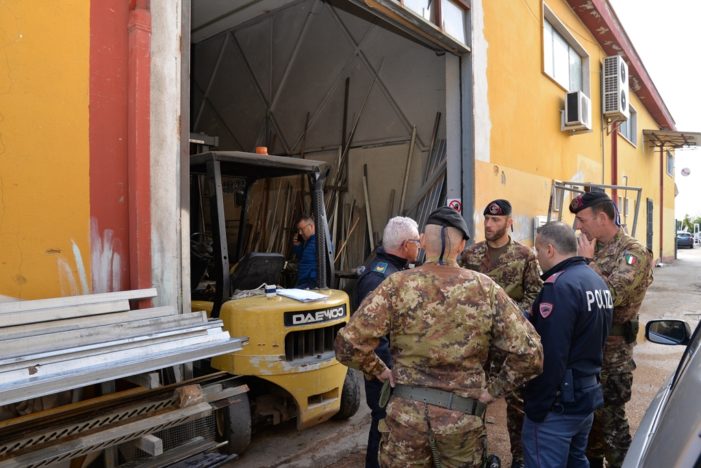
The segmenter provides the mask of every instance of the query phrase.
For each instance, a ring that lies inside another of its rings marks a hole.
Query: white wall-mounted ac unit
[[[565,97],[565,108],[562,120],[562,131],[585,130],[591,130],[591,103],[590,98],[580,91],[568,92]]]
[[[603,116],[615,120],[627,120],[630,114],[629,101],[628,66],[621,56],[609,56],[604,59],[602,86],[602,98]]]

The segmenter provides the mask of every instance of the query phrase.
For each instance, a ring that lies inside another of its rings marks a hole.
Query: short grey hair
[[[382,242],[384,247],[394,250],[399,248],[405,240],[418,238],[419,234],[418,229],[418,224],[412,218],[398,216],[390,219],[384,229]]]
[[[565,255],[571,254],[576,256],[577,252],[577,240],[574,230],[568,225],[559,221],[553,221],[545,224],[537,229],[537,234],[541,236],[542,239],[554,246],[555,250],[559,253]]]

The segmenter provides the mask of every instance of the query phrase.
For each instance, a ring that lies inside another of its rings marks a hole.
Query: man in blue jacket
[[[415,262],[418,256],[420,243],[417,223],[413,219],[406,217],[394,217],[389,220],[383,232],[382,246],[377,249],[375,258],[362,267],[353,296],[353,302],[355,309],[359,306],[363,299],[379,286],[386,277],[394,273],[408,268],[410,262]],[[379,467],[378,452],[381,435],[378,430],[379,421],[386,416],[385,408],[380,407],[379,400],[383,383],[373,377],[371,381],[365,378],[366,401],[371,410],[371,424],[368,439],[368,445],[366,455],[366,468]],[[392,362],[388,337],[383,337],[375,351],[378,356],[388,367],[392,368]]]
[[[317,276],[318,269],[317,254],[317,250],[314,219],[304,214],[296,223],[297,233],[293,240],[293,251],[298,260],[298,273],[295,288],[306,289],[312,289],[318,287]]]
[[[603,358],[603,348],[611,326],[613,307],[612,296],[605,282],[587,266],[587,260],[577,255],[577,242],[574,231],[563,222],[550,222],[538,229],[535,244],[538,260],[543,270],[544,285],[531,310],[530,320],[541,337],[544,356],[543,373],[527,384],[524,395],[526,417],[522,432],[526,467],[589,467],[585,453],[588,437],[592,425],[594,409],[603,406],[603,394],[599,379]]]

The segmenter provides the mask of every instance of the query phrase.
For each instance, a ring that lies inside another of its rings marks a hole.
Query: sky
[[[698,56],[701,43],[701,0],[609,0],[661,96],[675,121],[677,131],[701,132],[701,61]],[[679,193],[675,200],[675,217],[680,220],[687,214],[692,217],[701,216],[701,148],[693,150],[677,150],[675,161],[675,180]],[[680,171],[684,168],[690,169],[690,175],[682,176]]]

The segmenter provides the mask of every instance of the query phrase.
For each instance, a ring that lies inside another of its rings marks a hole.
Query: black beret
[[[579,195],[573,199],[569,206],[570,212],[575,214],[582,210],[605,203],[613,203],[609,196],[604,192],[595,191],[597,192],[587,192]]]
[[[463,233],[463,237],[468,241],[470,238],[466,223],[462,215],[452,208],[446,206],[435,209],[427,218],[426,224],[430,224],[442,226],[453,227],[459,230]]]
[[[483,215],[503,216],[507,216],[511,214],[512,208],[510,202],[506,200],[502,199],[498,199],[491,202],[486,206],[484,210]]]

